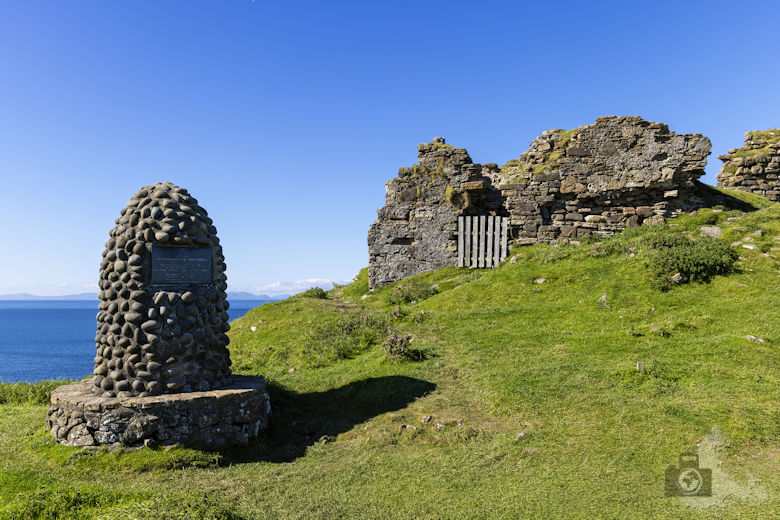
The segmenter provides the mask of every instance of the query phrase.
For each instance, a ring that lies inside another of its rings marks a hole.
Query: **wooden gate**
[[[483,216],[458,216],[458,267],[485,268],[498,267],[500,261],[505,260],[507,255],[507,233],[508,217],[481,215]]]

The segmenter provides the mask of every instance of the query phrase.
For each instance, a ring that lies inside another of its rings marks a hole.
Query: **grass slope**
[[[258,308],[232,323],[231,350],[236,372],[260,374],[269,379],[274,416],[267,437],[249,449],[213,454],[183,448],[122,453],[94,452],[53,445],[43,427],[46,407],[39,391],[0,387],[0,465],[0,518],[697,518],[769,518],[780,509],[780,429],[778,275],[780,205],[761,202],[762,209],[751,213],[705,210],[676,219],[672,225],[697,237],[699,225],[719,223],[728,243],[750,237],[758,250],[739,249],[742,256],[737,273],[661,291],[652,288],[640,243],[646,228],[598,243],[559,247],[541,245],[515,250],[516,261],[492,270],[443,269],[369,293],[364,269],[352,284],[331,290],[326,299],[299,296]],[[710,510],[663,496],[663,472],[683,452],[692,450],[716,426],[725,436],[720,466],[738,486],[754,477],[766,493],[761,499],[733,498]],[[412,345],[426,354],[423,362],[389,363],[380,344],[389,331],[414,335]],[[431,288],[426,299],[398,304],[399,286]],[[645,362],[645,372],[637,372],[636,362]],[[765,343],[745,339],[751,334]]]

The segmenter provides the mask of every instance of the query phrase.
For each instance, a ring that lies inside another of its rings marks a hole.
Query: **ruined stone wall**
[[[709,139],[699,134],[677,135],[664,124],[646,121],[638,117],[609,117],[597,118],[596,123],[567,131],[550,129],[533,141],[529,150],[500,168],[494,164],[474,165],[465,149],[449,147],[440,139],[418,147],[420,162],[412,168],[401,168],[399,176],[388,183],[386,203],[369,232],[369,278],[371,289],[418,273],[457,265],[457,215],[503,215],[509,217],[510,235],[515,244],[559,243],[594,233],[604,235],[639,225],[663,222],[664,218],[708,205],[713,194],[695,180],[703,175],[711,145]]]
[[[703,204],[694,181],[703,175],[707,156],[710,152],[710,140],[700,134],[677,135],[664,124],[646,121],[638,117],[620,117],[610,116],[597,119],[595,124],[581,127],[570,131],[550,130],[532,142],[529,150],[500,169],[505,182],[498,186],[505,199],[505,207],[510,215],[510,225],[518,244],[547,242],[584,236],[593,233],[605,235],[645,223],[650,224],[660,222],[683,211],[695,209]]]
[[[745,143],[742,148],[729,150],[729,154],[718,156],[724,163],[717,177],[719,187],[741,190],[763,196],[773,201],[780,201],[780,128],[774,130],[747,132],[745,136]]]
[[[473,164],[465,149],[447,145],[441,137],[432,142],[418,146],[419,162],[412,167],[401,167],[397,176],[386,183],[386,204],[378,213],[378,217],[368,232],[369,257],[369,283],[372,288],[420,273],[455,265],[457,257],[457,215],[484,214],[500,209],[500,197],[488,178],[482,174],[483,166]]]

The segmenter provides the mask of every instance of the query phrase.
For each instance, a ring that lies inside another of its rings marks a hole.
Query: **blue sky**
[[[576,127],[608,114],[633,115],[667,123],[677,133],[702,132],[713,141],[705,182],[713,183],[721,162],[714,157],[742,144],[744,131],[780,126],[780,59],[777,36],[780,2],[703,2],[272,2],[243,0],[203,1],[0,1],[0,245],[0,294],[25,291],[40,294],[66,294],[93,289],[104,241],[126,200],[141,186],[168,179],[189,189],[215,221],[226,254],[230,289],[286,292],[313,283],[348,279],[367,264],[366,232],[384,201],[384,185],[401,166],[416,163],[416,145],[442,135],[453,145],[466,147],[475,162],[504,162],[519,155],[544,129]]]

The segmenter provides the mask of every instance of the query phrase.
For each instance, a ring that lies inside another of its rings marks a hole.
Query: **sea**
[[[46,300],[24,301],[9,301],[0,301],[0,382],[32,382],[50,379],[78,379],[91,374],[96,350],[94,339],[96,328],[97,300],[85,301],[50,301]],[[236,300],[230,302],[228,313],[231,321],[244,315],[250,310],[269,302],[269,300]]]

